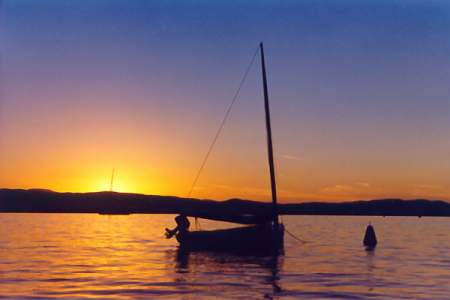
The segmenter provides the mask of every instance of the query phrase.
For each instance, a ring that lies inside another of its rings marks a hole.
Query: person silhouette
[[[174,218],[177,225],[174,229],[170,229],[166,228],[165,230],[166,230],[165,236],[169,239],[176,235],[177,233],[181,233],[182,234],[188,231],[190,226],[190,223],[188,219],[185,214],[181,214]]]

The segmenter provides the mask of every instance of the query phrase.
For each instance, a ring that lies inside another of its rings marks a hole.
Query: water
[[[285,241],[285,255],[277,257],[241,257],[203,253],[192,253],[187,256],[178,254],[176,241],[164,239],[164,227],[174,225],[173,216],[163,215],[145,215],[111,216],[88,214],[0,214],[0,298],[94,298],[99,299],[174,298],[190,299],[207,298],[274,298],[286,299],[303,298],[450,299],[450,218],[366,217],[293,216],[284,218],[287,229],[307,242],[302,244],[286,234]],[[366,252],[361,245],[365,227],[370,219],[377,232],[379,244],[375,252]],[[221,223],[201,221],[201,227],[209,229],[223,227]]]

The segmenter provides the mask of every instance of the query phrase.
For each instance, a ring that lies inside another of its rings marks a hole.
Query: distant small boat
[[[124,212],[110,211],[104,210],[106,211],[101,211],[97,213],[100,215],[129,215],[132,213]]]
[[[284,225],[279,223],[278,212],[276,185],[272,141],[269,103],[266,73],[263,44],[260,43],[259,48],[261,63],[263,86],[267,137],[268,157],[271,183],[272,205],[272,210],[270,215],[264,217],[256,216],[254,225],[228,229],[205,231],[195,231],[181,230],[176,234],[176,238],[181,248],[189,251],[220,251],[250,254],[276,254],[282,252],[284,244]],[[232,222],[243,223],[239,221],[240,215],[238,211],[235,216],[227,219],[223,217],[211,216],[203,216],[203,218]],[[166,237],[170,238],[174,233],[167,229],[168,233]],[[190,226],[187,223],[186,228]]]
[[[98,212],[99,215],[128,215],[132,214],[130,212],[122,211],[119,209],[104,209]],[[112,171],[111,176],[109,194],[114,196],[115,192],[113,192],[113,188],[115,172],[115,168],[113,168]]]

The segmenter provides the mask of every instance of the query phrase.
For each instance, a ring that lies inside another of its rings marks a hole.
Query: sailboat
[[[176,234],[176,238],[179,243],[181,249],[192,251],[206,250],[207,251],[220,251],[253,254],[277,254],[283,251],[284,239],[284,225],[279,222],[276,183],[272,139],[271,125],[267,79],[263,43],[259,43],[259,49],[260,55],[264,97],[265,117],[267,136],[268,159],[270,175],[272,201],[271,210],[267,215],[263,216],[243,215],[238,213],[234,216],[203,216],[203,218],[240,223],[251,223],[254,219],[254,223],[250,225],[228,229],[204,231],[206,230],[197,231],[181,230]]]

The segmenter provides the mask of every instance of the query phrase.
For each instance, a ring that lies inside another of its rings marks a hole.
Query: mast
[[[115,168],[113,168],[112,171],[111,179],[110,184],[110,190],[112,193],[113,189],[113,185],[114,179]]]
[[[278,227],[279,223],[278,217],[277,198],[275,172],[273,156],[272,135],[271,128],[270,113],[268,91],[264,53],[263,44],[261,41],[260,46],[261,62],[262,70],[263,88],[264,92],[265,114],[266,127],[267,135],[268,157],[269,166],[270,172],[271,190],[272,196],[272,212],[273,222],[274,226]]]

